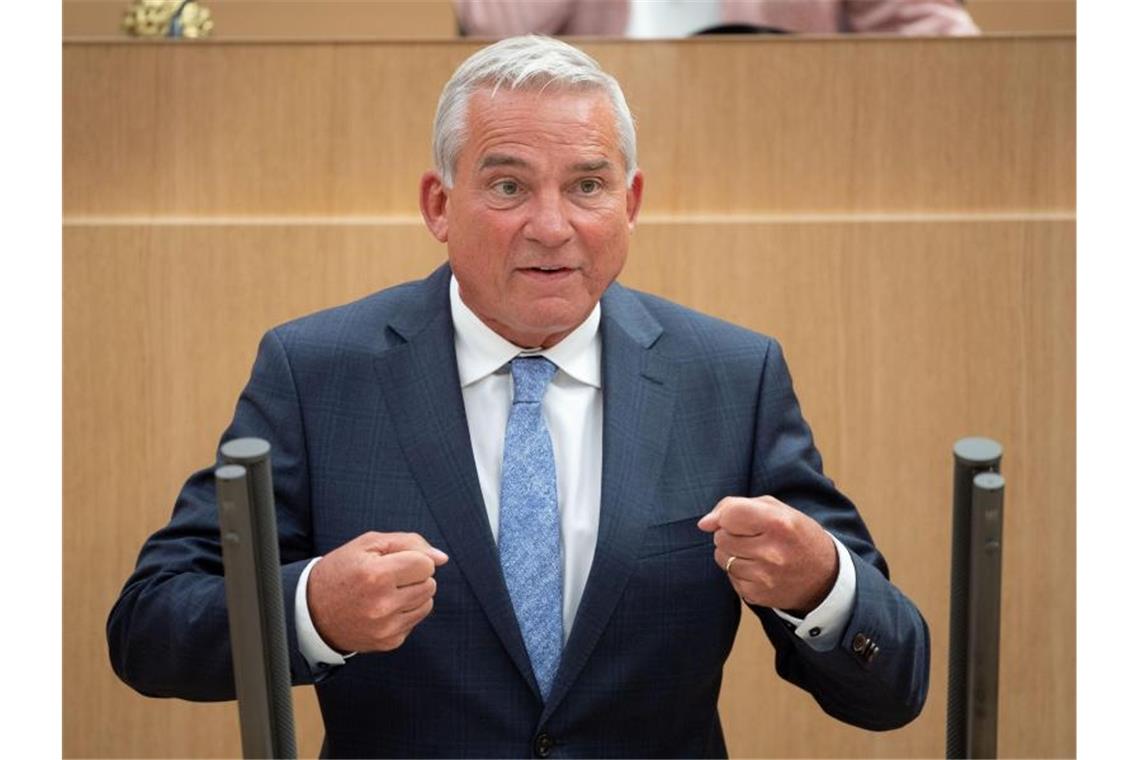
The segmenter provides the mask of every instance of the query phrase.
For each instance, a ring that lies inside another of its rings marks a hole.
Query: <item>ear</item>
[[[641,171],[637,170],[634,175],[633,180],[627,190],[626,204],[626,208],[629,230],[633,231],[640,210],[644,185],[644,177]]]
[[[446,243],[448,239],[448,194],[441,177],[435,170],[425,172],[421,179],[420,190],[420,208],[422,216],[429,231],[440,243]]]

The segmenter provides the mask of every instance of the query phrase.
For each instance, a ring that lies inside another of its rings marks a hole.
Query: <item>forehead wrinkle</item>
[[[473,94],[467,115],[469,148],[476,172],[498,167],[515,167],[529,171],[538,169],[539,164],[529,155],[537,149],[545,156],[549,149],[569,148],[575,155],[563,155],[562,171],[586,172],[608,171],[621,156],[619,142],[608,118],[609,102],[592,98],[590,103],[571,103],[569,108],[557,108],[558,101],[566,102],[559,95],[535,97],[535,93],[503,90],[494,101],[484,89]],[[540,108],[548,97],[557,106],[551,109]],[[536,120],[536,105],[541,113]]]

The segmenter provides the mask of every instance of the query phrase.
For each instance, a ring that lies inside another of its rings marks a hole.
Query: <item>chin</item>
[[[585,319],[584,315],[581,320],[575,321],[558,320],[554,321],[529,321],[525,323],[515,323],[511,329],[512,336],[504,336],[513,342],[525,348],[541,346],[548,347],[547,340],[553,336],[563,336],[572,331]]]
[[[571,312],[561,311],[557,313],[547,312],[531,315],[533,318],[526,321],[525,329],[528,333],[548,335],[560,332],[566,332],[571,331],[580,324],[589,315],[589,310]]]

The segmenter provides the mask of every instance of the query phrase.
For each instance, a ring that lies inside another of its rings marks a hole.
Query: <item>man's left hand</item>
[[[814,519],[766,494],[757,498],[725,497],[697,523],[700,529],[714,534],[715,562],[726,571],[735,590],[748,604],[777,608],[798,617],[804,617],[824,600],[835,583],[839,567],[835,544],[829,535]]]

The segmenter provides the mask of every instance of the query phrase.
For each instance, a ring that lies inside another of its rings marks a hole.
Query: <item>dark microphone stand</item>
[[[296,758],[290,673],[281,584],[277,531],[268,443],[255,437],[229,441],[220,448],[224,464],[215,470],[234,676],[239,709],[243,755],[247,758]]]
[[[1002,448],[997,442],[983,438],[963,438],[954,445],[953,527],[950,626],[949,681],[946,752],[948,758],[996,758],[1001,596],[1002,535],[1004,478],[999,474]]]

